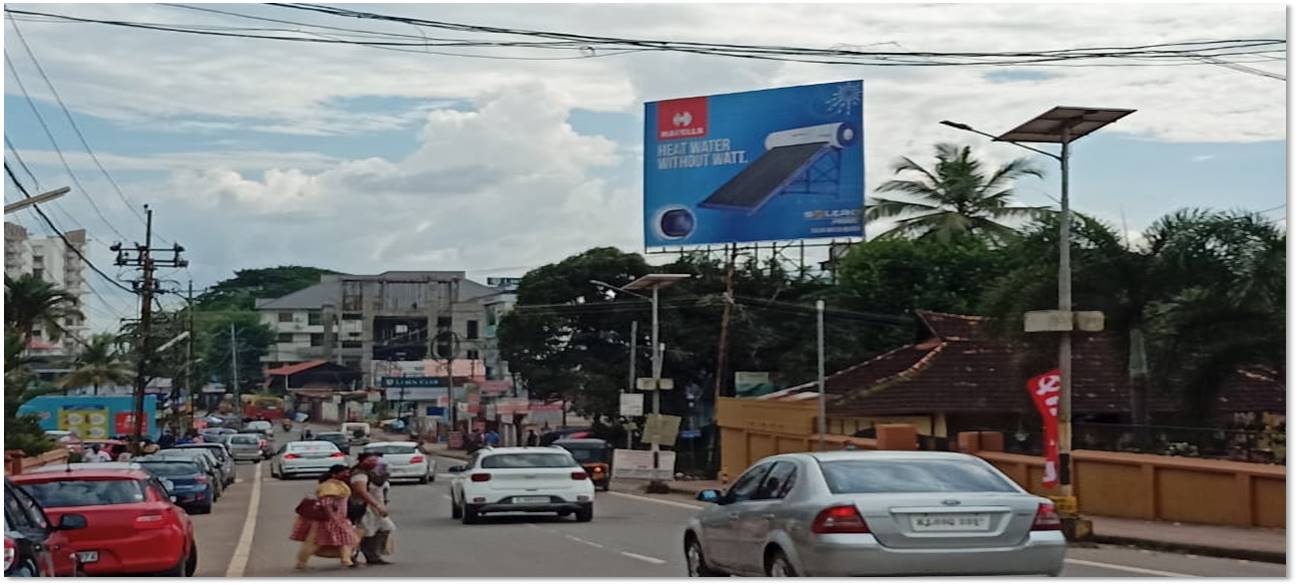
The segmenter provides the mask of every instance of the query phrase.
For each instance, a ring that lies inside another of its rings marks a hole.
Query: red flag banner
[[[1059,463],[1058,410],[1061,385],[1061,372],[1057,369],[1030,379],[1027,384],[1027,389],[1043,421],[1044,439],[1045,469],[1042,482],[1043,487],[1052,488],[1059,484]]]

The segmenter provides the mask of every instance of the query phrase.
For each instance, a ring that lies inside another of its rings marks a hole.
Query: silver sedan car
[[[958,453],[841,451],[835,452],[786,454],[764,458],[745,471],[724,493],[705,489],[697,498],[711,504],[690,519],[682,540],[690,576],[744,575],[853,577],[858,576],[984,575],[1058,575],[1062,570],[1067,544],[1051,501],[1028,493],[994,467],[975,457]]]

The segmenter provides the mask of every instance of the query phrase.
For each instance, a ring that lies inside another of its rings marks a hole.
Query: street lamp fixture
[[[1061,171],[1058,294],[1058,310],[1061,316],[1066,318],[1067,328],[1061,328],[1059,339],[1059,367],[1061,374],[1060,400],[1059,404],[1060,444],[1059,478],[1062,496],[1069,499],[1073,497],[1070,462],[1072,439],[1071,425],[1072,371],[1071,332],[1073,326],[1070,251],[1071,210],[1069,204],[1069,160],[1071,143],[1136,111],[1131,109],[1091,108],[1058,106],[996,137],[961,123],[943,120],[942,125],[988,137],[998,142],[1005,142],[1059,160]],[[1026,146],[1023,142],[1060,144],[1060,152],[1056,154]]]
[[[22,199],[14,203],[4,205],[4,214],[7,215],[13,212],[32,206],[54,200],[70,192],[70,187],[64,187]]]

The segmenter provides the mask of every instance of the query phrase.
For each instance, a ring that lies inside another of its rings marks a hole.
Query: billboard
[[[70,397],[46,395],[36,397],[20,406],[17,414],[35,414],[39,420],[43,430],[71,430],[83,439],[101,439],[133,433],[133,397],[128,396]],[[146,394],[144,404],[145,435],[156,439],[159,432],[156,422],[158,396]]]
[[[649,102],[645,108],[644,225],[645,247],[863,236],[862,210],[864,205],[863,82],[844,82]]]

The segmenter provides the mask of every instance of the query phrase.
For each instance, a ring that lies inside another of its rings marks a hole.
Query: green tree
[[[58,287],[31,274],[24,274],[15,279],[5,274],[5,325],[14,327],[21,335],[24,346],[32,339],[34,329],[39,325],[45,329],[51,339],[58,339],[62,326],[60,321],[70,318],[82,318],[82,314],[77,307],[77,297]]]
[[[277,298],[319,283],[322,275],[339,274],[335,271],[321,268],[289,265],[270,268],[258,268],[237,270],[234,277],[219,282],[197,298],[198,304],[205,310],[240,310],[251,311],[255,309],[255,298]]]
[[[98,334],[92,336],[73,362],[73,370],[61,378],[58,384],[63,390],[91,386],[97,396],[101,385],[116,385],[127,384],[132,380],[134,373],[129,364],[125,362],[117,347],[117,336],[110,334]]]
[[[902,193],[913,199],[892,199],[876,197],[865,208],[865,221],[896,220],[896,225],[879,236],[884,238],[912,236],[945,242],[968,235],[979,235],[996,242],[1004,242],[1015,234],[1015,230],[1002,222],[1041,214],[1045,208],[1014,205],[1012,199],[1015,194],[1010,186],[1017,180],[1026,176],[1042,177],[1042,173],[1026,159],[1018,159],[1001,166],[989,174],[984,172],[983,163],[972,157],[970,148],[944,143],[936,145],[937,165],[931,170],[904,156],[893,167],[894,174],[912,176],[916,178],[889,180],[878,188],[881,193]]]
[[[36,388],[30,369],[30,359],[25,356],[23,336],[15,328],[5,327],[4,383],[5,406],[4,415],[5,430],[4,443],[6,449],[20,450],[29,455],[42,453],[52,448],[54,444],[44,433],[39,424],[39,420],[33,415],[18,416],[17,412],[20,406],[35,397],[55,391],[51,388]]]

